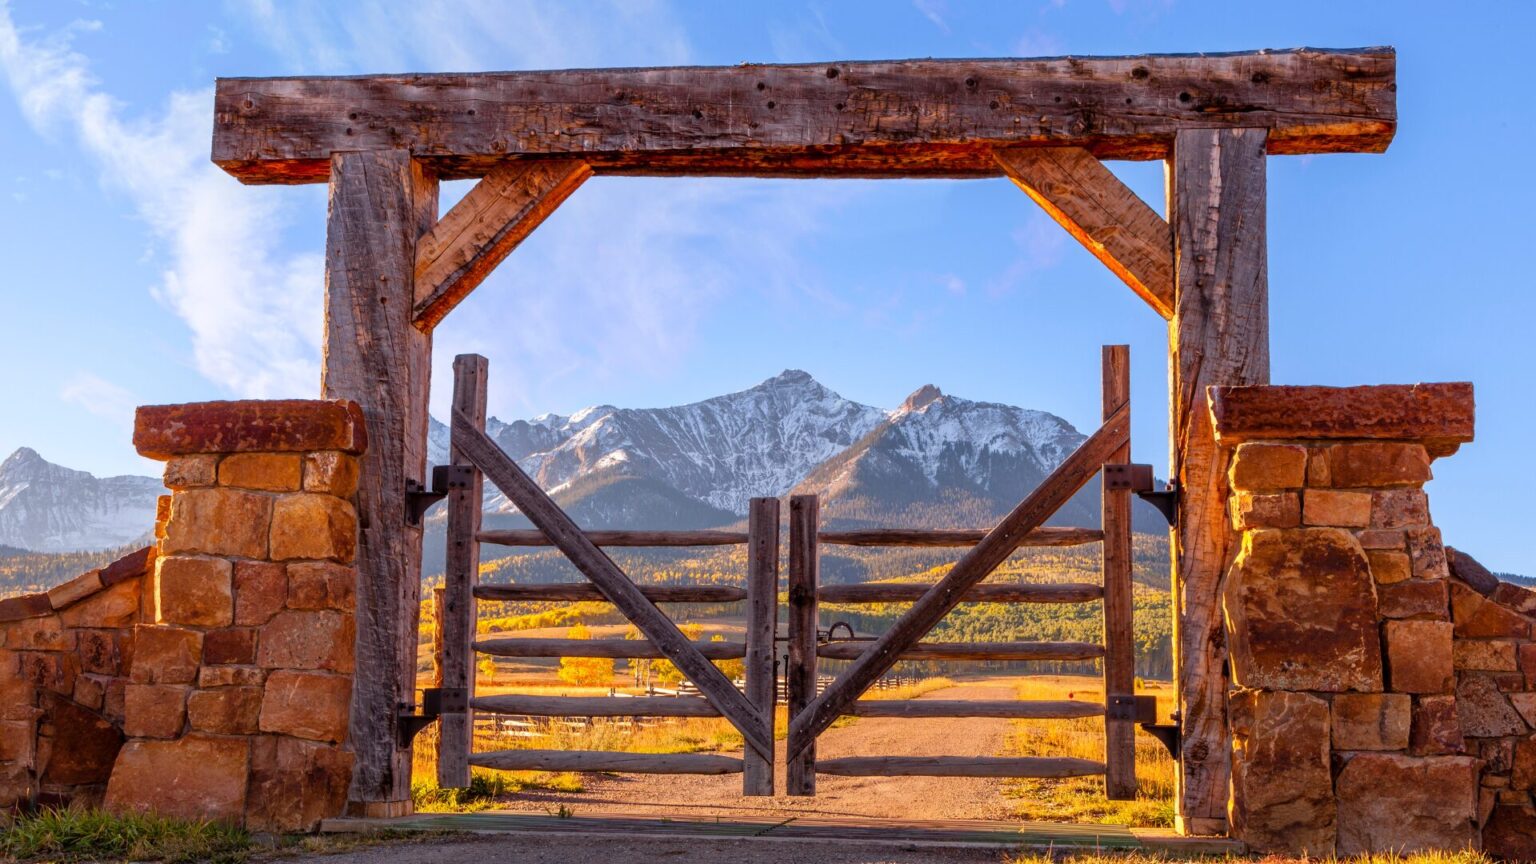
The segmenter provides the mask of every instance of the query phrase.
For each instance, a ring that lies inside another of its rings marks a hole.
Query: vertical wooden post
[[[420,588],[421,529],[407,525],[406,481],[424,481],[428,416],[431,336],[411,325],[416,242],[437,217],[437,182],[405,151],[336,152],[331,159],[325,281],[326,317],[322,389],[325,398],[356,400],[364,410],[369,442],[362,462],[356,503],[359,519],[356,662],[348,742],[355,757],[348,812],[360,816],[396,816],[410,813],[411,748],[400,744],[397,720],[404,707],[414,703]]]
[[[481,527],[483,478],[478,468],[474,470],[469,488],[449,490],[447,505],[444,616],[442,625],[444,636],[444,672],[442,688],[463,691],[467,699],[475,689],[475,665],[472,645],[476,633],[477,604],[473,592],[478,580],[480,544],[475,538]],[[467,788],[471,780],[468,759],[473,743],[473,713],[467,709],[462,712],[446,712],[441,715],[438,766],[439,785],[443,788]],[[453,411],[463,413],[481,431],[486,427],[488,359],[476,354],[458,355],[454,362]],[[453,465],[471,466],[456,437],[451,437],[450,460]]]
[[[765,724],[764,737],[771,743],[774,738],[776,686],[774,640],[776,634],[777,610],[779,535],[779,502],[777,498],[753,498],[750,503],[748,523],[748,547],[745,682],[747,699],[762,713]],[[761,754],[748,745],[744,748],[743,795],[774,796],[774,757],[772,752]]]
[[[1105,656],[1103,663],[1107,707],[1120,698],[1127,700],[1120,712],[1107,710],[1105,736],[1106,770],[1106,796],[1112,800],[1134,800],[1137,789],[1134,753],[1134,721],[1122,711],[1129,710],[1135,682],[1132,585],[1131,492],[1127,489],[1110,490],[1101,473],[1101,502],[1103,602]],[[1103,417],[1107,421],[1130,402],[1129,345],[1114,345],[1102,347]],[[1108,461],[1123,464],[1131,460],[1130,440],[1110,456]]]
[[[816,590],[819,579],[818,531],[819,527],[819,497],[815,495],[797,495],[790,498],[788,584],[788,666],[786,672],[787,707],[791,721],[817,697],[817,632],[818,622]],[[800,752],[799,757],[791,756],[786,765],[787,794],[794,796],[810,796],[815,794],[815,742],[799,742],[792,732],[785,751],[790,754]]]
[[[1214,443],[1207,401],[1207,386],[1263,384],[1269,381],[1265,152],[1267,132],[1262,129],[1178,131],[1169,163],[1169,206],[1175,246],[1175,313],[1170,325],[1171,369],[1171,472],[1180,489],[1177,524],[1173,534],[1174,645],[1182,741],[1178,775],[1177,828],[1188,835],[1224,833],[1230,766],[1225,638],[1220,609],[1221,585],[1236,543],[1227,513],[1226,457]]]
[[[443,630],[445,597],[445,588],[436,586],[433,591],[433,612],[435,624],[432,634],[432,655],[433,659],[432,686],[439,688],[443,686],[443,668],[444,664],[443,647]]]

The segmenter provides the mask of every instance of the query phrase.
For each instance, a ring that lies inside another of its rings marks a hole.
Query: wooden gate
[[[874,776],[913,775],[1013,777],[1062,777],[1104,774],[1109,799],[1135,798],[1134,722],[1153,722],[1151,700],[1135,697],[1131,581],[1131,497],[1133,484],[1129,477],[1130,434],[1128,347],[1107,345],[1103,350],[1103,424],[991,531],[913,530],[821,531],[817,496],[793,496],[790,501],[787,692],[790,720],[786,750],[788,792],[792,795],[815,795],[815,774]],[[841,715],[897,717],[991,717],[1057,719],[1103,716],[1107,727],[1104,762],[1075,758],[1028,757],[858,756],[816,761],[815,739]],[[859,700],[861,695],[900,660],[1103,660],[1105,704],[1076,701]],[[1104,608],[1104,644],[1068,642],[949,643],[918,641],[961,602],[1069,603],[1101,600]],[[817,577],[821,545],[971,547],[940,581],[931,586],[903,583],[821,586]],[[1102,585],[979,584],[1018,547],[1076,545],[1102,541]],[[870,642],[832,642],[818,629],[817,602],[846,603],[914,603],[883,635]],[[1102,475],[1102,529],[1040,527],[1094,476]],[[817,694],[817,658],[849,660],[851,665]]]
[[[747,532],[696,531],[584,532],[485,433],[487,360],[477,354],[456,357],[451,438],[451,466],[447,466],[448,514],[446,569],[440,623],[442,638],[439,682],[434,695],[440,719],[439,784],[447,789],[468,787],[471,765],[506,770],[591,771],[716,774],[742,773],[744,795],[773,795],[774,635],[777,602],[779,510],[776,498],[752,499]],[[556,717],[724,716],[745,739],[743,759],[704,754],[638,754],[622,752],[510,749],[476,753],[473,738],[475,712]],[[697,688],[701,697],[597,697],[475,696],[475,653],[509,657],[663,658],[671,661]],[[476,638],[476,602],[482,600],[609,601],[639,630],[644,640],[592,639]],[[603,546],[676,547],[746,544],[748,561],[746,587],[639,587],[598,547]],[[482,541],[513,546],[555,546],[588,578],[590,584],[478,586],[479,546]],[[697,642],[689,640],[656,603],[718,603],[744,601],[747,607],[746,635],[743,642]],[[535,526],[533,531],[481,531],[482,477],[490,479]],[[744,691],[737,688],[710,660],[741,658],[745,660]]]

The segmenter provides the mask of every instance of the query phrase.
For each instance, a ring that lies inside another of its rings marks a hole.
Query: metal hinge
[[[1157,509],[1171,527],[1176,523],[1179,491],[1176,483],[1170,482],[1162,490],[1156,489],[1152,466],[1145,464],[1129,464],[1107,463],[1102,466],[1104,486],[1107,491],[1130,491]]]
[[[1147,695],[1113,694],[1108,697],[1105,707],[1107,719],[1136,722],[1140,724],[1152,724],[1157,720],[1155,696]]]
[[[402,748],[408,748],[417,734],[445,713],[465,713],[468,709],[468,688],[425,688],[422,692],[422,709],[419,713],[415,711],[415,706],[409,703],[402,703],[397,718],[398,745]]]
[[[463,465],[439,465],[432,468],[432,486],[430,490],[423,488],[417,481],[407,479],[406,484],[406,498],[407,524],[413,527],[419,527],[427,510],[440,501],[451,491],[472,489],[475,469],[471,466]]]

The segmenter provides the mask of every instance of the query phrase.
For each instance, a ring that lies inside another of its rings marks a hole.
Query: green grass
[[[0,854],[5,860],[74,862],[81,861],[240,862],[246,861],[253,850],[251,838],[245,831],[218,823],[181,821],[150,815],[110,814],[94,810],[44,809],[18,816],[0,831]]]

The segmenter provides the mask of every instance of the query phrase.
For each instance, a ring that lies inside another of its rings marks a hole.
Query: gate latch
[[[469,489],[473,487],[474,467],[465,465],[439,465],[432,467],[432,486],[429,491],[413,480],[406,480],[406,494],[407,524],[413,527],[419,527],[427,510],[440,501],[451,491]]]
[[[402,703],[397,720],[398,743],[401,748],[409,747],[417,734],[445,713],[465,713],[468,709],[468,688],[425,688],[422,692],[422,709],[418,714],[411,703]]]
[[[1170,482],[1161,490],[1156,489],[1152,466],[1147,464],[1129,464],[1107,463],[1102,466],[1105,489],[1111,491],[1130,491],[1157,509],[1172,527],[1175,523],[1179,491],[1176,483]]]

